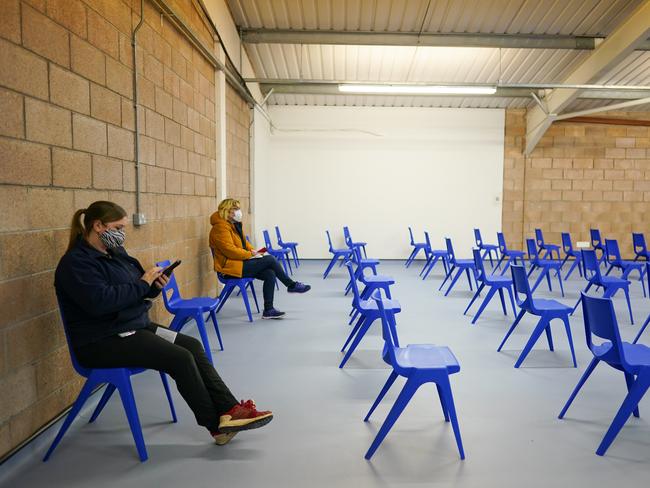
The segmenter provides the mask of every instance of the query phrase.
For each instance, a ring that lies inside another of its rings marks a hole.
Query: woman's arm
[[[99,316],[116,312],[138,303],[146,297],[152,287],[142,279],[134,282],[115,285],[107,282],[100,269],[96,266],[89,265],[87,261],[79,261],[70,259],[65,262],[63,267],[57,275],[57,281],[66,295],[91,316]]]
[[[224,225],[214,225],[210,233],[210,246],[217,249],[225,256],[230,259],[241,260],[247,260],[252,257],[252,253],[249,249],[250,246],[247,242],[247,249],[235,246],[232,240],[231,233]]]

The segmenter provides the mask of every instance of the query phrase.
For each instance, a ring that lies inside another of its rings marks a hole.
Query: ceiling
[[[572,49],[509,47],[457,47],[421,45],[427,35],[456,34],[463,41],[469,34],[491,43],[495,35],[510,47],[510,39],[521,39],[525,42],[570,36],[574,39],[606,37],[640,4],[640,0],[305,0],[227,0],[233,17],[247,41],[247,32],[270,34],[271,40],[251,41],[244,44],[253,66],[256,80],[264,81],[263,91],[275,88],[268,100],[269,104],[458,107],[526,107],[535,104],[525,92],[515,96],[485,96],[481,97],[352,95],[337,94],[336,82],[427,83],[486,83],[490,84],[559,83],[591,53],[589,49]],[[650,85],[650,50],[632,52],[595,84]],[[619,102],[603,91],[596,99],[581,98],[573,102],[569,110],[589,108]],[[358,45],[358,37],[349,44],[339,34],[371,34],[369,44],[386,41],[393,45]],[[323,42],[307,38],[287,39],[281,33],[301,34],[305,32],[326,35]],[[397,34],[410,34],[405,45],[398,45],[404,39]]]

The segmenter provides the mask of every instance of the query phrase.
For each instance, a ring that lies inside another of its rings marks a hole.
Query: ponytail
[[[72,218],[69,242],[67,251],[70,251],[76,244],[77,240],[81,237],[87,236],[95,221],[98,220],[105,224],[123,219],[127,214],[125,210],[120,206],[112,202],[106,201],[96,201],[90,205],[87,209],[80,209],[75,212]],[[84,215],[83,224],[81,220],[81,215]]]
[[[86,234],[86,230],[82,223],[80,219],[82,214],[86,213],[86,209],[78,209],[74,214],[72,218],[70,234],[68,246],[67,251],[70,251],[74,246],[79,237]]]

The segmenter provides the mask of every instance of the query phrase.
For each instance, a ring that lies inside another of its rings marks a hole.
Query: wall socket
[[[145,214],[141,213],[137,214],[133,214],[133,222],[134,226],[141,226],[146,224],[147,220]]]

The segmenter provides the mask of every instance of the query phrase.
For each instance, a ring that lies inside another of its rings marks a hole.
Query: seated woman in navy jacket
[[[155,332],[163,326],[152,323],[147,315],[153,300],[169,280],[158,266],[145,271],[138,260],[128,255],[123,246],[128,221],[126,212],[117,204],[105,201],[96,201],[86,209],[77,210],[73,216],[69,247],[60,261],[55,274],[55,287],[65,321],[66,331],[74,353],[82,366],[93,368],[140,367],[166,372],[175,380],[179,391],[195,415],[197,423],[210,431],[217,444],[226,444],[238,431],[261,427],[272,419],[271,411],[258,411],[251,400],[238,402],[207,359],[202,344],[192,337],[178,333],[171,342]]]

